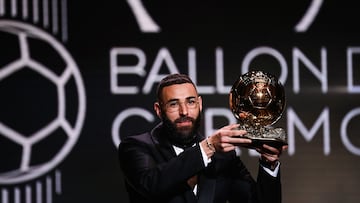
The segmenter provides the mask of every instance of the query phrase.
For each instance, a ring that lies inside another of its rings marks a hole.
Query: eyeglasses
[[[180,100],[172,100],[166,103],[165,106],[166,111],[170,113],[177,112],[178,112],[182,102],[183,103],[184,103],[187,108],[190,109],[195,109],[197,106],[199,102],[197,98],[195,97],[191,97],[193,98],[188,98],[183,102],[178,101]]]

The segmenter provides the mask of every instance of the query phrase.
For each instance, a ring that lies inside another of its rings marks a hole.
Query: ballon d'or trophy
[[[285,93],[283,85],[278,80],[276,77],[268,73],[261,71],[252,71],[240,76],[233,85],[230,92],[229,97],[230,108],[235,117],[238,121],[240,125],[240,129],[246,130],[247,132],[244,137],[251,139],[252,143],[244,147],[253,148],[260,147],[264,144],[277,148],[287,144],[287,137],[283,128],[274,128],[272,125],[276,123],[281,117],[285,107]]]

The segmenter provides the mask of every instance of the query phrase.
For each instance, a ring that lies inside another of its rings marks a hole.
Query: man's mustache
[[[193,123],[193,122],[196,120],[190,117],[181,117],[177,119],[173,122],[175,123],[179,123],[189,121]]]

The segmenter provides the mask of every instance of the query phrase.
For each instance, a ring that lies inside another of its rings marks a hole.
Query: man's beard
[[[169,120],[167,116],[163,113],[161,115],[165,130],[170,141],[173,145],[181,147],[188,147],[192,146],[195,142],[195,140],[198,130],[200,126],[201,116],[201,115],[200,111],[198,117],[194,119],[194,118],[184,116],[177,119],[173,122]],[[193,126],[189,127],[177,127],[176,124],[183,121],[191,121]]]

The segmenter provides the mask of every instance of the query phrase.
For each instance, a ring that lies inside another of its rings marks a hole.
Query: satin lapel
[[[166,161],[167,161],[176,156],[176,154],[173,148],[171,147],[173,146],[169,146],[165,145],[167,146],[161,145],[163,146],[158,145],[156,146],[158,150],[159,152],[160,150],[160,152]]]
[[[165,160],[167,161],[176,156],[176,154],[172,146],[167,140],[168,139],[164,139],[164,137],[161,137],[159,133],[155,131],[157,133],[152,132],[152,136],[151,137],[156,148],[159,153],[160,151],[160,153]]]

